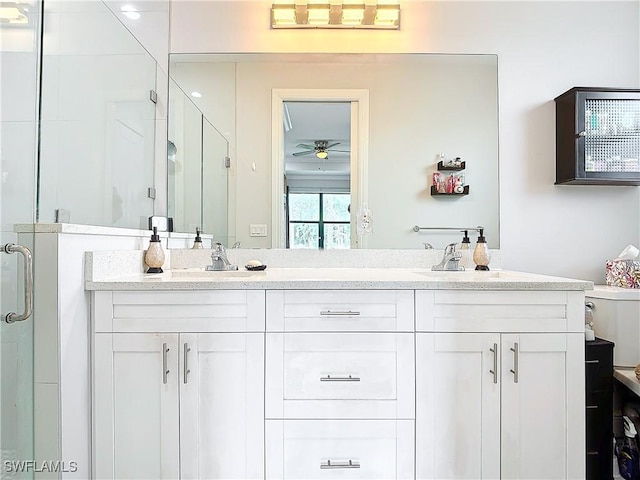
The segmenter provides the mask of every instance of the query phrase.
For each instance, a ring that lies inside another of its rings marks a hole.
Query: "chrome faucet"
[[[230,263],[227,257],[226,250],[223,244],[219,242],[215,242],[213,245],[213,251],[211,255],[212,263],[211,265],[206,266],[205,271],[223,271],[238,270],[238,266]]]
[[[432,271],[461,271],[465,270],[464,266],[459,266],[459,262],[462,257],[462,253],[456,250],[456,243],[451,243],[446,247],[444,251],[444,255],[442,260],[439,264],[432,266]]]

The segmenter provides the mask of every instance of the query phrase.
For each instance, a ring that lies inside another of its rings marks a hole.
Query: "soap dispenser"
[[[191,248],[196,249],[202,249],[203,247],[202,238],[201,240],[200,233],[201,233],[199,229],[200,228],[196,228],[196,236],[194,240],[193,247]]]
[[[470,250],[470,240],[468,236],[468,230],[464,230],[464,235],[463,239],[461,243],[460,249],[463,250]]]
[[[468,236],[468,230],[464,230],[464,236],[461,243],[460,247],[460,251],[462,256],[460,263],[465,269],[473,268],[472,252],[470,248],[470,239]]]
[[[153,227],[153,233],[147,250],[145,256],[145,262],[149,267],[146,273],[163,273],[162,266],[164,264],[165,256],[161,244],[160,238],[157,232],[157,227]]]
[[[483,233],[484,229],[479,227],[479,235],[476,246],[473,253],[473,260],[476,265],[475,270],[489,270],[488,264],[490,260],[488,247]]]

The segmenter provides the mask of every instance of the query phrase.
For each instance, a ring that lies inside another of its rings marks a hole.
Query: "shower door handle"
[[[22,254],[24,258],[24,311],[20,315],[14,312],[11,312],[3,316],[6,323],[13,323],[19,321],[23,321],[30,317],[32,313],[33,301],[33,280],[32,253],[28,248],[21,245],[7,243],[2,248],[2,252],[11,254],[16,252]]]

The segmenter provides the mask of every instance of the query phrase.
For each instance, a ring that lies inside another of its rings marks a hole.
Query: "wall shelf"
[[[462,161],[460,166],[452,166],[446,165],[441,161],[439,161],[437,165],[437,170],[440,171],[460,171],[464,170],[466,165],[464,160]]]
[[[440,193],[437,191],[437,187],[436,187],[432,185],[431,188],[431,195],[434,196],[461,196],[468,195],[469,193],[469,185],[465,185],[463,188],[463,192],[461,193]]]

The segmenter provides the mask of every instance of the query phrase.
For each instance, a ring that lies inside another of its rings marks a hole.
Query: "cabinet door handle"
[[[323,377],[320,377],[320,381],[323,382],[360,382],[360,377],[356,376],[349,375],[347,376],[335,376],[327,375]]]
[[[343,462],[338,462],[327,460],[326,463],[321,461],[320,469],[349,469],[360,468],[360,464],[356,461],[350,460]]]
[[[599,360],[585,360],[585,363],[588,364],[598,364],[599,362]]]
[[[184,343],[183,358],[183,380],[184,384],[188,384],[188,374],[191,372],[188,368],[188,353],[191,350],[187,343]]]
[[[519,359],[519,347],[518,342],[514,342],[514,346],[510,349],[514,354],[514,368],[509,371],[514,374],[514,383],[518,383]]]
[[[357,311],[335,311],[328,310],[324,311],[321,311],[320,314],[322,316],[359,316],[361,312]]]
[[[493,369],[488,371],[493,375],[493,383],[496,384],[498,383],[497,374],[498,365],[497,348],[498,347],[497,343],[493,343],[493,348],[488,349],[493,353]]]
[[[168,368],[168,363],[167,354],[169,351],[169,347],[168,349],[167,343],[163,343],[162,349],[163,351],[163,384],[167,384],[168,379],[168,375],[170,372]]]

